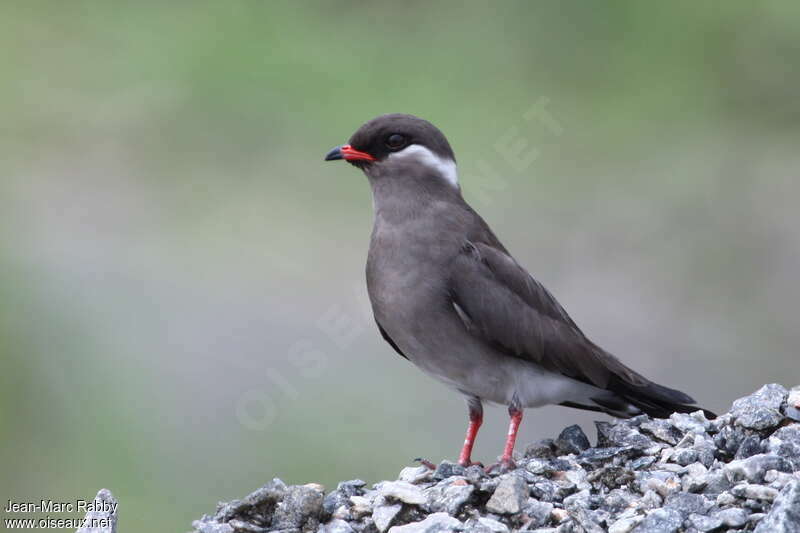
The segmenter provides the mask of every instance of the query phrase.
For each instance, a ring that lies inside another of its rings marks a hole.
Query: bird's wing
[[[399,355],[408,360],[408,357],[404,354],[382,326],[376,319],[376,325],[377,325],[381,335],[383,338]]]
[[[449,286],[453,305],[468,330],[507,354],[527,360],[572,378],[643,402],[652,401],[681,404],[694,402],[690,397],[680,392],[655,384],[626,366],[615,357],[590,341],[551,294],[510,256],[502,249],[494,245],[480,242],[467,242],[453,261]]]

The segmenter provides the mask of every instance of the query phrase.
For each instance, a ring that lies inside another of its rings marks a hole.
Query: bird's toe
[[[436,465],[430,461],[419,457],[414,459],[414,462],[418,462],[422,465],[426,467],[431,470],[436,470]]]
[[[510,471],[516,469],[516,464],[514,460],[510,458],[503,458],[496,463],[490,465],[484,469],[487,474],[495,472],[502,474]]]

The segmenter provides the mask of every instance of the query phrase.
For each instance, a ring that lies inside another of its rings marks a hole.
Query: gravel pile
[[[444,461],[433,471],[423,466],[403,468],[397,480],[380,482],[370,487],[361,480],[344,481],[327,494],[319,484],[288,486],[277,478],[241,500],[220,504],[215,514],[193,522],[194,533],[258,533],[277,530],[286,533],[430,533],[454,531],[493,533],[522,530],[543,533],[648,533],[752,531],[759,533],[800,533],[800,385],[790,391],[774,383],[734,402],[731,411],[709,422],[701,412],[674,415],[668,419],[654,419],[644,416],[613,423],[597,421],[597,445],[593,447],[579,426],[568,427],[556,438],[531,444],[518,459],[515,471],[487,474],[478,466],[466,468]]]

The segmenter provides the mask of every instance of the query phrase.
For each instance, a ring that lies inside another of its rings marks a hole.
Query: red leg
[[[513,461],[513,452],[518,431],[523,415],[523,411],[510,406],[509,410],[510,420],[509,429],[506,442],[501,460],[501,462],[506,463]]]
[[[461,466],[467,467],[476,464],[471,461],[471,454],[478,431],[482,424],[482,420],[483,416],[482,407],[479,402],[475,402],[471,400],[469,404],[469,423],[465,439],[458,461]]]
[[[510,423],[507,438],[502,457],[499,462],[487,468],[488,472],[499,466],[506,469],[511,469],[515,467],[513,459],[513,453],[519,427],[521,423],[523,415],[523,411],[513,406],[509,406]]]

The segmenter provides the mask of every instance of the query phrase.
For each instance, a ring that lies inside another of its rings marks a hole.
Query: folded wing
[[[615,399],[597,398],[594,405],[569,404],[570,406],[594,410],[603,410],[619,416],[631,415],[629,405],[653,416],[669,416],[673,411],[690,412],[700,409],[691,405],[695,400],[682,392],[656,384],[628,367],[616,358],[589,340],[550,293],[509,255],[498,247],[479,242],[467,242],[453,262],[449,287],[452,301],[467,330],[508,355],[525,359],[566,376],[614,393]]]

